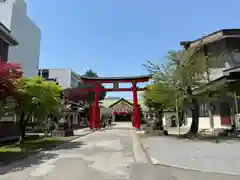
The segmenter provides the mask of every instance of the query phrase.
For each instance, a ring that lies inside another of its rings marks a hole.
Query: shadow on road
[[[59,154],[58,151],[61,150],[66,150],[80,148],[84,145],[84,143],[80,141],[76,141],[78,142],[67,142],[63,144],[57,146],[51,149],[48,149],[44,151],[41,151],[33,153],[27,154],[27,152],[18,152],[23,154],[17,156],[23,156],[19,158],[18,161],[8,165],[3,165],[5,164],[0,165],[0,175],[2,175],[13,172],[20,171],[21,171],[27,168],[39,165],[47,160],[49,160],[55,158],[60,155]],[[8,156],[10,159],[12,156],[16,156],[16,154],[17,152],[2,152],[0,153],[0,157],[4,156]]]

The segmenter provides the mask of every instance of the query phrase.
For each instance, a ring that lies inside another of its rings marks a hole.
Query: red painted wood
[[[92,88],[80,88],[78,89],[84,92],[95,92],[94,103],[92,110],[93,111],[91,115],[90,115],[95,128],[100,128],[100,115],[99,98],[100,94],[105,91],[106,92],[117,92],[132,91],[133,93],[133,100],[134,112],[133,125],[135,128],[140,129],[140,114],[139,110],[137,92],[139,91],[143,91],[146,89],[144,88],[137,88],[136,84],[140,82],[148,82],[150,78],[151,77],[134,78],[130,79],[128,76],[128,78],[110,79],[104,78],[106,79],[86,79],[82,78],[82,80],[86,83],[93,84],[96,86]],[[131,88],[101,88],[101,84],[106,83],[111,83],[113,84],[117,82],[118,83],[132,83],[133,87]],[[113,112],[116,113],[129,113],[127,112]]]
[[[101,127],[100,126],[100,113],[99,102],[99,98],[101,93],[101,89],[102,89],[100,85],[101,84],[97,84],[95,88],[96,88],[95,90],[94,105],[94,121],[93,119],[94,123],[94,127],[97,128]]]
[[[112,88],[102,88],[101,87],[100,92],[106,91],[104,92],[122,92],[126,91],[124,92],[129,91],[133,91],[133,89],[131,88],[120,88],[116,89]],[[95,88],[79,88],[79,90],[81,90],[83,92],[95,92]],[[147,88],[138,88],[135,90],[139,91],[143,91]]]
[[[110,84],[114,82],[113,80],[83,80],[84,82],[89,83],[103,83]],[[132,83],[133,80],[116,80],[120,83]],[[140,79],[142,80],[137,80],[137,82],[139,82],[143,83],[144,82],[148,82],[148,79]]]
[[[221,125],[231,125],[232,124],[231,117],[221,117]]]
[[[134,117],[133,121],[135,122],[133,122],[134,126],[136,129],[140,129],[140,115],[138,103],[137,90],[136,86],[136,82],[134,82],[132,83],[133,87],[133,101],[134,113]]]
[[[103,91],[108,92],[123,92],[126,91],[124,92],[129,91],[133,91],[133,89],[131,88],[120,88],[116,89],[112,88],[107,88],[103,89]],[[136,88],[136,91],[143,91],[146,89],[144,88]]]
[[[134,82],[134,81],[138,83],[139,82],[148,82],[150,78],[151,77],[146,76],[146,77],[137,78],[135,77],[131,78],[127,77],[123,78],[125,77],[119,77],[119,79],[108,79],[108,77],[107,77],[103,79],[85,79],[84,77],[80,78],[83,79],[81,80],[87,83],[112,83],[116,82],[121,83],[130,83]]]
[[[93,127],[93,106],[89,104],[89,128],[92,129]]]

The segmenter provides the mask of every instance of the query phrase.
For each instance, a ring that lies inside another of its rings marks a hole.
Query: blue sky
[[[86,69],[90,68],[97,72],[100,76],[127,76],[147,74],[146,70],[141,65],[149,60],[160,63],[164,61],[164,57],[167,51],[180,48],[179,42],[183,40],[192,40],[200,37],[205,34],[224,28],[240,28],[239,12],[240,0],[223,1],[215,0],[203,0],[199,1],[187,0],[169,0],[165,1],[161,0],[64,0],[28,0],[28,14],[41,29],[42,33],[40,65],[41,68],[70,68],[79,73],[83,73]],[[109,93],[108,96],[115,96],[132,97],[131,93]]]

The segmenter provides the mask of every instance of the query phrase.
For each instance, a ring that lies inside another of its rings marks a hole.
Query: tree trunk
[[[28,123],[30,116],[30,114],[27,115],[26,119],[24,119],[25,115],[25,114],[26,113],[22,112],[20,118],[19,126],[20,130],[20,139],[19,141],[21,144],[25,142],[24,141],[26,134],[26,127]]]
[[[197,135],[196,134],[198,133],[199,125],[199,105],[197,100],[194,96],[192,99],[193,106],[192,111],[192,121],[191,126],[189,132],[191,134]]]
[[[192,121],[190,129],[188,133],[187,134],[193,135],[197,135],[199,127],[199,104],[197,98],[194,96],[192,91],[190,87],[188,87],[187,92],[190,97],[192,97],[192,106],[193,104],[192,113]]]
[[[49,133],[50,131],[51,133],[51,117],[48,116],[44,118],[46,119],[44,120],[45,124],[45,127],[44,130],[45,128],[44,132],[44,136],[47,137],[48,137]]]
[[[25,114],[26,113],[22,112],[20,118],[19,124],[20,138],[19,143],[23,143],[24,141],[25,136],[26,132],[26,129],[24,121]]]
[[[208,104],[208,111],[210,124],[210,128],[211,128],[213,132],[214,130],[214,124],[213,111],[213,105],[210,101]]]
[[[158,124],[161,131],[163,131],[164,130],[163,125],[163,110],[161,110],[157,112],[158,118],[158,123],[160,124]]]

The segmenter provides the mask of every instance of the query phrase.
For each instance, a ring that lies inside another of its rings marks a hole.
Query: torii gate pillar
[[[132,83],[133,88],[132,86],[133,92],[133,102],[134,114],[133,125],[136,129],[140,129],[140,113],[138,104],[137,89],[136,83],[137,84],[134,80]]]

